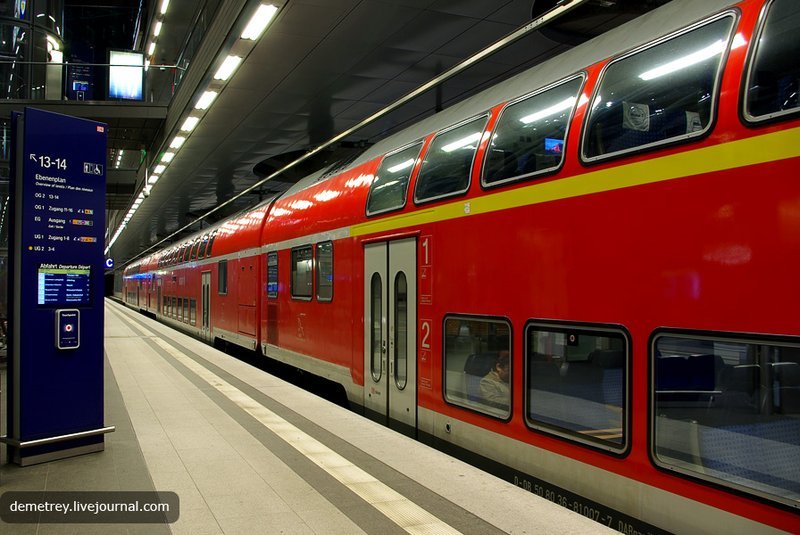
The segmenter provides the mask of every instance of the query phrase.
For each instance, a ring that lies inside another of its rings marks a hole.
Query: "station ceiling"
[[[548,1],[512,0],[284,0],[275,19],[190,136],[109,253],[120,267],[159,241],[308,150],[327,141],[451,67],[531,20],[532,15],[547,8]],[[184,233],[200,230],[220,218],[250,206],[269,195],[283,191],[304,175],[340,160],[362,147],[570,47],[579,41],[605,31],[667,0],[633,2],[592,0],[547,32],[534,32],[353,135],[284,176],[269,181],[255,193],[241,198],[205,221],[194,225]],[[177,32],[160,46],[157,61],[166,64],[174,62],[188,32],[196,20],[198,1],[172,0],[163,31],[168,35],[172,22]],[[168,115],[156,129],[153,123],[139,125],[148,132],[133,131],[131,137],[153,135],[151,158],[157,155],[158,147],[178,130]],[[253,1],[221,1],[214,17],[230,16],[228,11],[238,4],[240,10],[253,10]],[[108,209],[114,232],[118,209],[122,217],[130,204],[119,200]],[[109,193],[125,181],[138,180],[131,175],[117,174],[119,185],[109,174]],[[165,74],[163,81],[150,87],[151,91],[170,91],[170,77]],[[193,99],[183,99],[186,112],[190,110]],[[114,144],[121,148],[126,144],[124,136]],[[181,115],[170,108],[169,115]]]

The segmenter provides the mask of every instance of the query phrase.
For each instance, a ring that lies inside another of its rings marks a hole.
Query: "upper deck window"
[[[487,151],[482,180],[484,185],[496,185],[557,169],[562,163],[564,156],[564,146],[569,123],[576,106],[580,89],[583,81],[581,76],[510,103],[502,112],[491,138],[491,143]]]
[[[584,134],[582,154],[584,160],[593,161],[643,148],[647,148],[703,135],[713,122],[714,107],[724,58],[735,21],[734,15],[728,14],[635,52],[610,63],[601,76],[588,118]]]
[[[367,215],[372,215],[405,207],[409,179],[420,152],[422,146],[420,142],[385,157],[380,166],[371,185],[367,205]]]
[[[798,96],[800,81],[800,15],[800,4],[795,0],[775,0],[768,7],[759,30],[758,38],[753,41],[754,47],[748,74],[744,115],[747,120],[755,122],[795,113],[800,109],[800,100]]]
[[[470,174],[476,151],[488,117],[482,116],[437,134],[427,151],[416,183],[415,194],[415,202],[419,203],[455,195],[466,192],[470,182]]]

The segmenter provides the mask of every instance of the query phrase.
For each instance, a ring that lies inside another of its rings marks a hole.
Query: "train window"
[[[754,122],[797,113],[800,108],[800,100],[798,96],[800,89],[800,64],[797,60],[800,55],[800,4],[795,0],[776,0],[770,3],[759,30],[758,38],[752,41],[754,47],[747,79],[747,89],[745,103],[745,118],[749,121]]]
[[[395,383],[398,389],[403,390],[407,384],[408,368],[408,353],[407,349],[408,333],[408,288],[407,279],[405,273],[401,271],[396,274],[394,285],[394,297],[395,309],[393,314],[394,318],[394,339],[393,341],[394,355],[390,357],[394,359]]]
[[[316,244],[316,273],[317,295],[317,300],[328,302],[332,300],[333,294],[333,245],[331,241]]]
[[[415,191],[415,202],[420,203],[463,193],[467,191],[470,181],[470,175],[475,154],[483,132],[488,116],[482,116],[442,132],[437,135],[426,152],[416,184]]]
[[[218,262],[218,292],[220,295],[224,295],[228,293],[228,279],[227,260],[222,260]]]
[[[293,298],[311,300],[313,293],[313,276],[312,253],[312,247],[310,245],[297,248],[291,250],[291,294]]]
[[[510,324],[504,320],[453,316],[445,318],[444,380],[446,401],[499,418],[505,419],[511,416],[510,404],[511,400],[510,388],[512,367],[510,357],[511,337]]]
[[[278,297],[278,255],[277,251],[267,253],[267,293],[268,297],[274,299]]]
[[[190,325],[196,325],[196,312],[197,308],[196,301],[195,299],[190,299],[189,302]]]
[[[202,237],[198,247],[197,254],[197,259],[202,259],[204,258],[208,240],[208,236],[207,234]]]
[[[639,149],[693,138],[706,134],[712,122],[714,107],[725,54],[735,20],[732,15],[725,15],[612,62],[603,70],[587,121],[582,148],[582,157],[588,162]]]
[[[379,381],[382,376],[383,313],[382,302],[383,291],[382,288],[382,281],[379,273],[373,273],[370,283],[370,293],[371,313],[368,320],[371,327],[370,332],[370,343],[371,357],[370,362],[371,374],[374,381]]]
[[[526,421],[532,428],[614,452],[623,452],[627,444],[627,414],[628,338],[622,330],[576,325],[531,323],[526,330],[525,361],[526,365],[525,392]]]
[[[183,308],[182,315],[183,321],[187,323],[189,322],[189,299],[187,298],[183,298],[182,301],[182,310]]]
[[[210,236],[206,249],[205,254],[206,257],[210,257],[212,252],[212,249],[215,238],[217,234],[217,230],[215,230]]]
[[[654,336],[651,348],[651,404],[653,411],[651,422],[653,457],[659,466],[792,505],[796,508],[800,494],[800,404],[800,340],[787,341],[756,337],[713,336],[662,332]]]
[[[561,165],[564,157],[564,147],[569,123],[574,112],[583,80],[581,76],[513,102],[504,108],[494,130],[484,164],[482,179],[484,185],[496,185],[555,170]]]
[[[199,238],[194,241],[194,242],[190,247],[190,253],[189,260],[193,261],[197,259],[198,255],[197,256],[199,246],[201,242]]]
[[[420,142],[385,157],[377,171],[370,187],[366,211],[367,215],[373,215],[405,207],[409,179],[420,152],[423,143]]]

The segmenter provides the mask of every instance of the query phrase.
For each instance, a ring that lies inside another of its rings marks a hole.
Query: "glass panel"
[[[195,299],[191,299],[189,303],[190,317],[190,321],[191,325],[195,325],[196,323],[196,308],[197,308]]]
[[[371,215],[401,208],[405,205],[409,178],[419,155],[423,143],[419,143],[393,154],[386,156],[380,166],[371,185],[367,205],[367,214]]]
[[[189,312],[188,307],[189,309],[188,301],[190,301],[186,298],[182,298],[182,320],[185,322],[189,322]]]
[[[269,298],[277,298],[278,294],[278,256],[277,252],[271,252],[267,254],[267,292]]]
[[[311,298],[313,294],[313,287],[312,250],[311,245],[297,249],[293,249],[291,253],[292,257],[292,268],[291,289],[292,297],[299,298]]]
[[[317,298],[321,301],[331,301],[333,294],[333,246],[332,242],[325,242],[317,245]]]
[[[502,418],[510,417],[510,379],[511,375],[510,358],[510,325],[504,321],[466,318],[460,317],[450,317],[445,320],[445,399],[450,402]]]
[[[407,360],[408,358],[407,344],[408,336],[408,299],[407,282],[405,273],[401,272],[396,275],[395,281],[394,304],[395,308],[394,313],[394,337],[395,381],[397,388],[401,390],[405,388],[407,382],[408,364]]]
[[[468,188],[471,169],[477,147],[488,117],[484,116],[437,135],[426,152],[416,184],[415,195],[415,201],[425,201],[465,192]]]
[[[621,450],[625,447],[627,344],[624,335],[619,332],[602,332],[582,327],[532,325],[527,328],[526,347],[527,379],[526,418],[535,428],[611,449]]]
[[[799,109],[798,88],[800,81],[800,63],[797,59],[800,55],[800,4],[795,0],[777,0],[771,4],[760,36],[756,43],[756,52],[749,72],[745,113],[748,118],[762,119],[791,113]]]
[[[371,281],[371,333],[370,337],[371,341],[371,373],[374,381],[380,381],[382,374],[382,345],[383,341],[382,322],[382,282],[379,273],[373,273]]]
[[[223,260],[218,262],[218,294],[227,294],[227,260]]]
[[[682,336],[657,337],[654,345],[653,360],[654,454],[658,463],[706,479],[790,503],[796,507],[800,501],[800,414],[800,344],[786,344],[777,342]]]
[[[722,62],[734,21],[733,16],[726,16],[610,64],[604,72],[588,119],[582,155],[589,159],[660,144],[670,140],[685,139],[703,134],[711,125]]]
[[[483,171],[483,183],[488,185],[501,183],[558,168],[563,160],[567,129],[576,104],[583,79],[576,78],[567,82],[507,106],[502,113],[492,136]]]

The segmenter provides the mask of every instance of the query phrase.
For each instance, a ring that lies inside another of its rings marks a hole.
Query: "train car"
[[[800,532],[800,325],[793,301],[800,292],[800,281],[790,267],[800,261],[800,102],[800,5],[794,0],[677,0],[376,143],[344,170],[307,177],[283,195],[125,270],[125,301],[174,321],[173,309],[181,310],[183,327],[208,339],[222,338],[338,382],[366,415],[496,470],[521,486],[623,532]],[[191,324],[192,300],[199,300],[204,327]],[[209,241],[202,257],[192,258],[191,243]],[[177,282],[176,301],[157,291]]]

